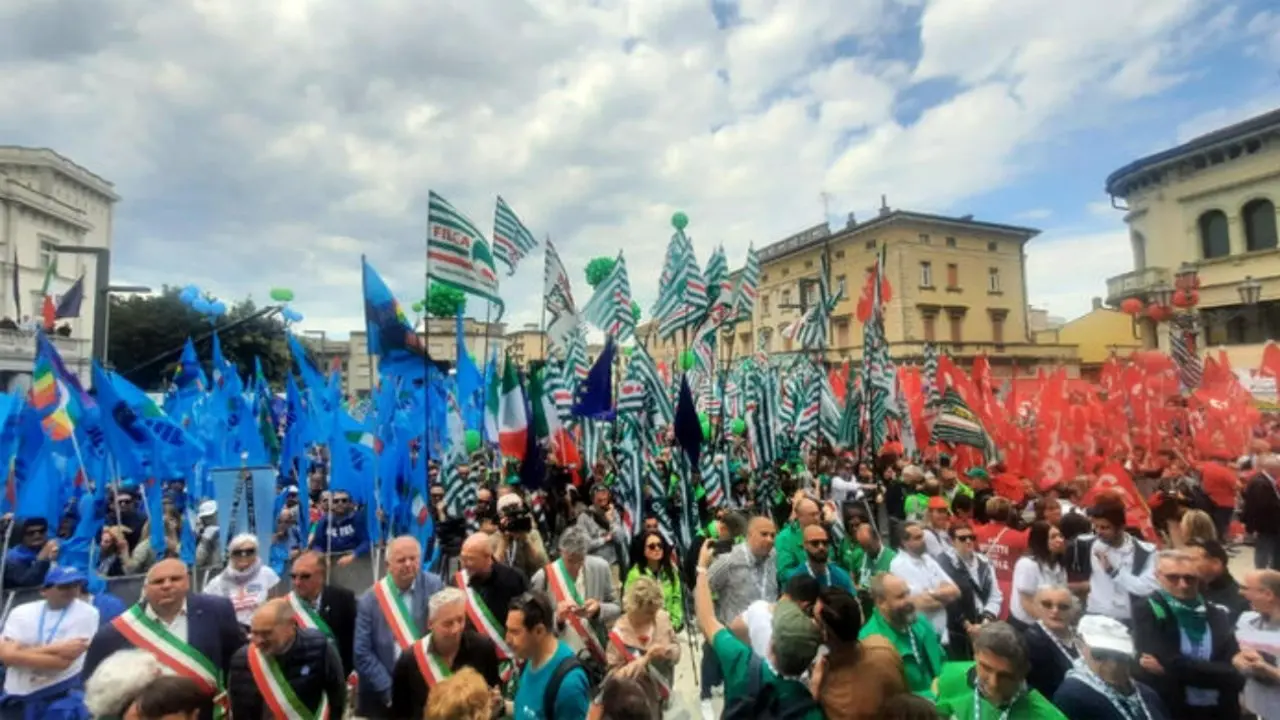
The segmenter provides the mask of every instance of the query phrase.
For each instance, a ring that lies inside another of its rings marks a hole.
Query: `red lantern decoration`
[[[1172,299],[1172,303],[1175,307],[1182,308],[1186,308],[1190,306],[1191,300],[1191,296],[1190,291],[1183,289],[1177,289],[1173,295]]]
[[[1147,307],[1146,314],[1152,320],[1158,323],[1168,320],[1172,313],[1170,308],[1152,303]]]
[[[1143,310],[1144,306],[1142,300],[1131,297],[1121,301],[1120,308],[1123,312],[1132,316],[1139,315]]]
[[[1189,308],[1197,306],[1200,300],[1198,290],[1194,290],[1188,291],[1188,302],[1187,307]],[[1198,285],[1198,279],[1196,284]]]

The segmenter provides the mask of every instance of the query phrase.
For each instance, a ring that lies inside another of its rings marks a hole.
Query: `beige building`
[[[56,301],[79,277],[84,276],[84,298],[78,318],[58,322],[70,326],[70,337],[54,336],[54,341],[69,369],[88,382],[93,338],[93,316],[100,289],[95,286],[96,259],[90,255],[59,252],[56,247],[112,248],[114,206],[120,199],[110,182],[49,149],[0,146],[0,262],[5,285],[0,295],[0,316],[17,324],[20,329],[0,329],[0,388],[19,388],[29,383],[35,348],[33,329],[38,324],[43,304],[42,286],[49,267],[57,262],[49,287]],[[16,262],[19,288],[17,303],[10,283]]]
[[[1201,331],[1201,347],[1224,346],[1235,367],[1256,368],[1266,341],[1280,337],[1280,249],[1277,245],[1277,205],[1280,201],[1280,113],[1278,109],[1197,138],[1172,149],[1133,162],[1108,176],[1105,186],[1129,228],[1134,270],[1107,280],[1107,302],[1115,306],[1132,297],[1147,303],[1167,298],[1179,275],[1197,274],[1200,288],[1197,314]],[[1144,317],[1142,336],[1167,350],[1167,325]]]
[[[546,335],[537,324],[524,324],[521,329],[509,333],[504,337],[508,353],[517,364],[525,364],[545,360],[548,351]]]
[[[821,254],[829,254],[833,288],[844,280],[847,292],[832,314],[827,361],[861,358],[862,328],[854,314],[865,277],[883,246],[886,253],[886,273],[893,295],[885,307],[885,329],[893,357],[900,362],[922,359],[925,343],[934,342],[963,362],[985,353],[998,374],[1012,373],[1015,362],[1021,370],[1041,364],[1077,364],[1075,346],[1035,342],[1029,325],[1025,271],[1025,245],[1040,232],[1031,228],[975,220],[972,216],[952,217],[885,208],[875,217],[859,224],[852,216],[843,229],[820,224],[759,250],[762,268],[759,297],[751,322],[739,324],[726,351],[737,355],[755,350],[759,341],[771,355],[799,352],[799,348],[783,336],[783,329],[800,317],[802,308],[816,300]]]
[[[346,370],[345,376],[346,390],[349,397],[362,397],[368,394],[377,373],[377,361],[367,353],[366,331],[361,330],[350,333],[347,341]],[[488,323],[464,318],[464,344],[476,364],[482,368],[490,355],[496,354],[501,358],[506,348],[503,323]],[[429,318],[426,331],[418,333],[433,360],[452,364],[456,362],[456,327],[454,319]]]

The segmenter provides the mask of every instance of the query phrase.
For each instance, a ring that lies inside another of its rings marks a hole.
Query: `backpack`
[[[799,720],[818,706],[807,691],[801,699],[792,700],[784,706],[773,685],[764,682],[764,666],[761,658],[753,654],[748,666],[748,688],[745,696],[726,703],[721,720]]]
[[[545,718],[551,719],[555,718],[555,704],[558,693],[566,677],[575,670],[585,670],[576,656],[569,656],[561,660],[557,665],[548,681],[544,694],[543,713]]]

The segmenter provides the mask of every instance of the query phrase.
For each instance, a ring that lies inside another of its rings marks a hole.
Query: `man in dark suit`
[[[346,678],[334,644],[319,630],[298,626],[291,604],[282,598],[265,603],[253,614],[250,632],[252,636],[251,644],[240,649],[233,658],[228,678],[228,689],[233,717],[254,720],[265,716],[278,717],[279,709],[297,708],[293,700],[318,717],[342,717],[346,706]]]
[[[357,608],[356,597],[352,591],[333,585],[327,585],[328,566],[324,555],[316,551],[307,551],[294,560],[291,569],[292,589],[289,600],[295,611],[295,618],[299,626],[317,629],[324,633],[335,645],[342,662],[345,677],[354,671],[353,650]]]
[[[221,695],[224,689],[219,678],[226,676],[233,655],[247,641],[229,599],[190,593],[190,582],[186,566],[178,559],[164,559],[152,566],[146,575],[142,600],[96,633],[85,655],[83,677],[88,678],[103,660],[117,651],[134,648],[149,652],[210,692]],[[200,716],[205,720],[210,720],[213,714],[210,710]],[[210,676],[206,663],[216,671],[217,676]]]
[[[422,629],[427,618],[429,598],[444,587],[439,577],[421,570],[421,550],[417,540],[409,535],[391,540],[387,547],[387,575],[358,599],[353,656],[359,678],[355,714],[359,717],[373,719],[390,718],[392,698],[392,676],[396,660],[403,652],[412,652],[413,644],[422,637]]]
[[[495,561],[493,554],[493,540],[490,535],[480,532],[472,535],[463,543],[459,557],[461,568],[454,578],[457,587],[465,592],[468,588],[475,590],[496,621],[496,630],[505,634],[505,609],[510,607],[511,601],[528,591],[528,582],[524,575],[507,565]],[[476,631],[486,633],[485,628],[477,626]]]

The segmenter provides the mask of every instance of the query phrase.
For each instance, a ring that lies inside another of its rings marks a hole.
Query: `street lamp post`
[[[111,293],[150,293],[150,287],[135,285],[111,286],[109,282],[111,252],[109,248],[69,245],[54,245],[51,249],[58,253],[93,256],[95,260],[94,301],[94,313],[92,325],[91,357],[106,365],[107,361],[107,343],[109,327],[109,298]]]

